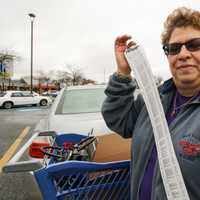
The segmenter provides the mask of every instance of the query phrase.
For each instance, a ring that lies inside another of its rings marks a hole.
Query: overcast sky
[[[22,59],[14,64],[14,76],[17,77],[30,74],[30,21],[28,13],[34,13],[36,16],[34,23],[34,74],[39,70],[47,71],[63,69],[66,64],[79,66],[88,78],[96,79],[101,82],[108,79],[108,77],[116,68],[113,51],[113,44],[116,36],[126,33],[132,35],[135,41],[144,47],[155,75],[161,75],[165,80],[170,76],[166,58],[165,57],[160,42],[160,35],[163,29],[163,23],[167,15],[174,9],[180,6],[188,6],[196,9],[200,9],[200,0],[151,0],[153,1],[142,0],[63,0],[0,0],[1,4],[0,21],[0,50],[6,49],[15,51]]]

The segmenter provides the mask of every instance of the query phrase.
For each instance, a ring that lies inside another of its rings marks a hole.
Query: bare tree
[[[56,79],[59,85],[60,84],[71,85],[72,79],[70,73],[66,71],[59,70],[57,71],[56,72]]]
[[[82,85],[91,84],[95,85],[96,83],[97,85],[96,81],[95,81],[91,79],[83,79],[82,81]]]
[[[72,85],[81,85],[83,80],[84,80],[84,75],[82,71],[78,66],[72,65],[66,65],[66,67],[69,71],[70,77],[71,75]]]

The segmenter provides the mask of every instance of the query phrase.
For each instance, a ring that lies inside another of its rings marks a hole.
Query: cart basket
[[[34,172],[37,181],[41,192],[43,196],[44,200],[130,200],[130,161],[121,161],[105,163],[99,163],[83,161],[63,161],[65,162],[56,163],[49,165]]]
[[[63,133],[55,136],[53,144],[48,146],[43,147],[39,150],[44,153],[43,154],[47,155],[47,158],[51,158],[47,165],[53,164],[58,162],[62,162],[68,160],[90,161],[92,161],[94,157],[96,149],[97,140],[96,137],[92,136],[88,136],[74,133]],[[46,158],[46,156],[45,158],[44,156],[44,161]]]

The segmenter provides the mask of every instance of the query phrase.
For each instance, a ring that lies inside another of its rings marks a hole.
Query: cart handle
[[[28,172],[36,170],[42,168],[43,166],[41,162],[42,161],[21,161],[19,162],[13,163],[9,163],[4,166],[3,166],[2,170],[4,173],[8,173],[23,172]]]
[[[56,134],[56,132],[52,131],[46,131],[44,132],[37,132],[32,135],[32,136],[23,146],[12,158],[6,165],[2,167],[2,171],[6,173],[19,172],[24,172],[33,171],[37,169],[39,169],[44,166],[40,163],[42,162],[37,160],[23,161],[18,161],[22,156],[24,152],[28,149],[34,139],[39,136],[50,136],[54,137]]]
[[[44,132],[39,132],[38,136],[50,136],[54,138],[58,135],[57,134],[55,131],[42,131]]]

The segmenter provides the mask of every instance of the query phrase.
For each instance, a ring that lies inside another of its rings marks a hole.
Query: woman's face
[[[196,85],[200,87],[200,49],[196,51],[189,51],[183,44],[179,53],[175,55],[169,55],[167,56],[174,82],[175,82],[176,86],[181,88],[190,84],[190,86],[196,86]],[[174,43],[184,43],[192,39],[196,38],[200,38],[200,30],[194,29],[193,27],[189,26],[187,27],[175,28],[171,35],[169,42],[169,44]]]

